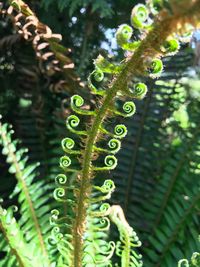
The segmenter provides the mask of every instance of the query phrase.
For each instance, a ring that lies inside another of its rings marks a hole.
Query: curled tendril
[[[136,108],[134,102],[130,101],[126,102],[125,102],[123,106],[123,110],[124,110],[126,114],[125,113],[125,117],[129,117],[133,115],[134,115],[134,114],[136,110]]]
[[[60,159],[60,167],[64,169],[65,171],[71,164],[71,159],[67,156],[62,156]]]
[[[94,84],[95,80],[97,82],[102,82],[104,78],[104,74],[103,71],[98,68],[97,68],[89,75],[88,80],[88,85],[94,94],[103,96],[105,94],[105,90],[103,89],[97,89],[95,85]]]
[[[94,230],[105,231],[109,230],[110,226],[110,220],[106,217],[102,217],[98,222],[97,224],[93,225],[93,228]]]
[[[123,45],[123,44],[128,42],[131,38],[133,34],[133,30],[132,27],[126,24],[121,24],[123,25],[120,25],[116,33],[116,38],[117,42],[119,45]]]
[[[122,65],[116,65],[111,63],[101,55],[100,54],[94,62],[95,66],[104,73],[108,73],[115,74],[119,73],[122,68]]]
[[[90,213],[92,214],[89,214],[93,217],[100,217],[108,215],[110,209],[110,205],[107,203],[103,203],[100,207],[99,211],[96,211]]]
[[[116,255],[120,257],[122,256],[123,249],[122,244],[120,241],[117,241],[116,246]]]
[[[94,189],[99,191],[105,195],[96,196],[98,197],[93,197],[90,199],[91,203],[95,203],[103,201],[110,198],[113,191],[114,191],[115,187],[115,185],[113,181],[111,180],[105,180],[103,185],[99,187],[100,186],[93,186]]]
[[[80,154],[80,151],[76,150],[72,150],[75,144],[74,140],[70,138],[67,138],[63,139],[61,143],[62,147],[62,148],[66,153],[73,154]]]
[[[70,115],[67,119],[66,124],[67,128],[72,132],[79,135],[87,135],[87,132],[85,131],[79,131],[74,129],[74,128],[78,127],[79,123],[80,123],[80,119],[75,115]]]
[[[96,112],[88,110],[85,109],[81,109],[81,108],[84,104],[84,100],[81,96],[77,95],[75,95],[71,97],[71,106],[72,110],[79,114],[84,115],[92,115]]]
[[[104,161],[106,166],[107,166],[108,169],[114,169],[117,165],[117,161],[116,157],[112,155],[107,155],[109,156],[106,156]]]
[[[111,180],[105,180],[103,185],[101,187],[101,192],[106,193],[111,191],[112,193],[114,191],[115,187],[115,185],[113,181]]]
[[[108,145],[110,148],[112,153],[116,153],[120,150],[121,146],[121,142],[119,140],[115,139],[111,139],[108,144]]]
[[[127,134],[128,131],[127,130],[126,126],[122,124],[118,124],[120,125],[116,125],[114,129],[114,133],[112,133],[108,131],[104,128],[101,126],[100,128],[101,132],[114,138],[120,139],[124,138]]]
[[[131,22],[132,26],[138,29],[147,29],[151,27],[152,22],[149,17],[149,12],[146,6],[142,4],[137,4],[133,9],[131,15]]]
[[[65,196],[65,189],[63,188],[56,188],[53,193],[54,199],[57,201],[62,202],[66,202],[66,200],[62,198],[66,197]]]
[[[53,209],[51,212],[51,216],[57,219],[59,215],[59,211],[57,209]]]
[[[113,139],[115,138],[111,139],[108,143],[108,147],[109,145],[110,150],[94,146],[94,150],[96,151],[108,153],[111,153],[115,154],[120,150],[121,146],[121,142],[117,139]]]
[[[178,263],[178,267],[184,267],[182,266],[186,267],[189,267],[189,263],[188,260],[184,259],[180,260]]]
[[[179,51],[180,45],[178,40],[176,39],[170,39],[166,41],[165,42],[161,48],[161,51],[166,54],[169,55],[174,55]]]
[[[200,253],[196,252],[194,252],[192,256],[191,261],[193,265],[199,266],[200,262]]]
[[[116,157],[112,155],[109,155],[105,157],[104,162],[106,166],[102,167],[93,167],[94,170],[99,171],[111,170],[115,168],[117,165],[117,159]]]
[[[62,140],[62,146],[64,151],[66,151],[67,149],[67,151],[72,149],[74,147],[75,143],[73,139],[69,138],[66,138]]]
[[[124,112],[121,112],[117,110],[113,110],[114,113],[121,116],[126,117],[130,117],[134,115],[136,110],[136,107],[134,103],[135,102],[129,101],[127,103],[126,101],[123,105],[123,108]]]
[[[139,41],[131,42],[130,41],[131,38],[133,34],[133,30],[132,27],[126,24],[121,24],[123,25],[120,25],[116,33],[116,37],[117,43],[122,49],[127,50],[134,50],[138,47],[140,43]]]
[[[108,242],[105,242],[103,246],[102,247],[95,244],[96,245],[95,247],[98,253],[102,254],[103,255],[107,255],[105,259],[105,257],[102,257],[102,260],[98,259],[95,260],[95,263],[98,264],[106,263],[113,255],[115,248],[115,243],[112,241]]]
[[[104,77],[104,73],[103,72],[100,68],[96,68],[93,72],[93,76],[95,81],[99,82],[103,81]]]
[[[51,235],[48,239],[48,243],[52,246],[54,246],[58,244],[63,237],[63,235],[64,234],[60,233],[60,231],[59,227],[55,227],[57,226],[53,227],[52,232],[51,230]]]
[[[189,264],[189,261],[187,259],[183,259],[178,262],[178,267],[187,267],[194,266],[199,267],[200,265],[199,266],[200,262],[200,253],[196,252],[194,252],[191,258],[191,260]],[[191,263],[191,266],[190,264]]]
[[[70,225],[66,222],[71,220],[70,219],[68,216],[64,216],[59,218],[60,213],[59,212],[59,211],[55,209],[51,211],[50,221],[50,225],[59,227],[60,228],[70,228]]]
[[[66,175],[62,174],[60,174],[56,176],[55,181],[57,185],[61,186],[65,186],[67,183],[67,179]]]
[[[135,85],[133,91],[131,93],[131,97],[138,99],[140,99],[140,100],[144,98],[146,95],[148,90],[146,84],[142,83],[138,83],[136,84]]]
[[[161,60],[157,58],[153,60],[152,61],[149,68],[149,74],[150,72],[149,76],[152,78],[156,78],[160,76],[163,70],[163,64]]]
[[[71,105],[72,109],[75,107],[80,107],[84,105],[84,99],[79,95],[73,95],[71,98]]]
[[[106,203],[103,203],[100,207],[100,211],[104,213],[107,213],[108,212],[110,208],[110,204]]]
[[[120,139],[125,137],[127,134],[127,129],[125,125],[121,124],[117,125],[116,125],[114,129],[114,135],[116,138],[120,138]]]

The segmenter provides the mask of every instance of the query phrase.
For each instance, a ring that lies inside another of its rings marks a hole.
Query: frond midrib
[[[10,157],[11,157],[16,170],[16,178],[17,178],[19,183],[21,183],[23,192],[24,192],[27,203],[30,209],[30,211],[34,224],[36,232],[38,236],[38,240],[41,248],[42,254],[44,255],[45,259],[49,259],[48,255],[43,238],[42,233],[38,219],[35,212],[34,206],[29,193],[29,190],[24,179],[23,178],[23,173],[22,173],[15,155],[11,149],[10,148],[9,143],[7,147],[8,148]],[[5,133],[2,131],[1,130],[2,139],[6,141],[4,142],[7,142],[7,139]],[[50,265],[50,263],[46,263],[48,264],[49,267]],[[1,124],[0,122],[0,126],[1,128]]]

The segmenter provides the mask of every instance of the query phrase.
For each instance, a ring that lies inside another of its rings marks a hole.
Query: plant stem
[[[173,15],[175,16],[170,15],[166,10],[162,11],[158,19],[155,24],[155,26],[148,34],[141,44],[127,63],[122,71],[118,76],[104,98],[103,103],[92,123],[91,129],[88,133],[88,137],[85,144],[85,148],[82,165],[82,171],[79,178],[80,180],[80,188],[77,197],[77,207],[75,212],[76,216],[73,229],[74,239],[74,267],[82,267],[82,251],[83,237],[85,229],[84,225],[86,220],[87,203],[91,188],[92,170],[91,170],[93,154],[93,146],[95,145],[100,128],[106,117],[111,103],[116,96],[117,92],[127,88],[127,84],[134,76],[144,74],[146,69],[145,63],[148,58],[152,59],[157,56],[161,56],[160,47],[169,35],[175,32],[180,23],[182,26],[189,21],[191,22],[193,16],[196,16],[200,10],[200,0],[199,0],[194,3],[190,10],[186,8],[179,10],[180,13]]]
[[[34,206],[30,195],[29,190],[23,177],[23,174],[21,170],[16,157],[14,153],[10,147],[9,143],[7,140],[6,133],[5,135],[4,131],[1,131],[1,136],[4,141],[7,145],[9,157],[11,158],[16,171],[16,177],[19,183],[21,183],[22,189],[25,195],[25,198],[28,205],[35,229],[36,233],[38,237],[38,241],[40,245],[41,249],[41,251],[43,255],[47,261],[47,266],[50,266],[50,263],[48,258],[48,254],[45,246],[44,241],[41,230],[38,220],[37,215],[36,217]],[[2,128],[1,122],[0,124],[0,128]]]
[[[19,265],[19,267],[26,267],[26,265],[21,256],[18,248],[13,248],[15,247],[11,246],[11,243],[6,231],[0,221],[0,229],[3,234],[4,237],[9,245],[10,245],[11,251],[15,256]]]

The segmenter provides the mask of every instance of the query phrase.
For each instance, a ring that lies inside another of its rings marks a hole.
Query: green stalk
[[[42,233],[41,229],[37,216],[35,212],[34,206],[30,195],[29,190],[23,177],[23,174],[21,170],[16,157],[14,153],[10,148],[9,144],[7,140],[6,133],[5,135],[4,131],[1,131],[1,136],[5,143],[7,143],[8,154],[9,156],[12,160],[12,162],[15,167],[16,173],[16,177],[18,181],[22,186],[22,189],[24,193],[26,201],[30,211],[34,226],[38,239],[38,243],[41,249],[41,251],[47,261],[47,266],[50,266],[49,258],[48,257],[48,253],[46,249]],[[0,128],[2,128],[2,124],[0,122]]]
[[[16,258],[19,265],[19,267],[26,267],[26,266],[28,267],[24,261],[22,256],[21,256],[19,248],[15,248],[13,245],[12,246],[10,240],[8,232],[7,234],[7,229],[5,228],[4,227],[2,223],[0,221],[0,231],[2,232],[5,239],[9,245],[11,249],[12,254],[15,255]],[[0,209],[1,211],[1,206]]]
[[[146,68],[145,64],[147,57],[151,59],[155,58],[157,56],[162,56],[160,50],[160,46],[164,43],[168,36],[177,30],[177,26],[181,23],[183,27],[189,20],[191,23],[193,16],[196,20],[197,13],[199,16],[200,10],[200,1],[198,0],[189,10],[185,5],[185,9],[181,9],[178,14],[170,15],[166,10],[162,11],[159,17],[160,19],[156,21],[155,26],[148,34],[130,59],[116,79],[111,88],[109,88],[107,93],[102,102],[102,105],[94,119],[85,144],[85,148],[82,165],[82,172],[79,178],[81,180],[79,192],[77,198],[77,208],[75,213],[76,215],[73,231],[74,235],[74,267],[82,267],[82,249],[84,230],[85,232],[84,226],[86,219],[87,202],[91,188],[91,181],[93,174],[91,169],[93,154],[93,147],[95,144],[100,131],[100,127],[105,120],[110,106],[113,100],[116,96],[117,92],[125,90],[127,87],[127,83],[134,77],[145,73]]]

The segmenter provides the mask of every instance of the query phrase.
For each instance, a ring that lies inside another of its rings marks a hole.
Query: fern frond
[[[198,267],[200,264],[200,253],[196,252],[194,252],[191,258],[191,259],[190,263],[187,259],[183,259],[179,261],[178,266],[179,267]]]
[[[89,86],[93,94],[97,95],[96,110],[86,110],[83,105],[84,102],[82,97],[77,95],[72,98],[71,107],[77,115],[70,115],[67,120],[67,128],[81,140],[78,142],[72,141],[70,137],[65,138],[63,143],[70,141],[70,146],[64,146],[64,150],[67,154],[61,157],[60,164],[65,173],[71,172],[75,172],[76,176],[73,182],[73,186],[68,183],[67,190],[60,191],[61,196],[66,197],[66,192],[72,192],[72,210],[71,217],[73,222],[65,221],[70,231],[67,242],[72,239],[72,245],[70,248],[71,262],[65,263],[77,267],[82,266],[82,261],[85,255],[84,244],[85,238],[89,230],[87,226],[87,212],[90,208],[90,199],[92,195],[93,182],[94,178],[99,176],[101,172],[112,170],[117,166],[117,160],[115,156],[110,154],[110,149],[101,149],[101,142],[108,141],[109,137],[120,138],[125,136],[127,132],[125,126],[119,125],[111,128],[107,121],[117,116],[126,117],[132,116],[135,112],[135,103],[131,101],[131,97],[138,99],[138,94],[133,90],[129,89],[129,80],[134,77],[134,83],[138,80],[138,77],[142,74],[155,78],[161,74],[163,67],[161,59],[165,54],[162,47],[168,37],[172,35],[174,37],[176,32],[179,32],[179,24],[185,25],[187,20],[191,21],[196,25],[196,10],[192,21],[191,18],[191,13],[193,9],[197,10],[199,2],[197,1],[191,5],[189,10],[184,9],[176,10],[174,16],[170,15],[167,10],[161,11],[159,18],[154,25],[145,20],[147,15],[140,17],[140,12],[146,12],[146,7],[140,5],[135,8],[131,19],[132,25],[140,28],[141,32],[146,31],[146,36],[138,46],[132,55],[126,62],[121,64],[121,70],[118,74],[117,68],[107,62],[102,59],[95,61],[95,69],[89,77]],[[120,27],[117,33],[117,39],[124,42],[129,42],[129,32],[126,28]],[[108,86],[104,80],[104,73],[111,73],[115,76],[113,80]],[[63,239],[62,229],[65,225],[64,221],[57,230],[61,233],[55,237]],[[140,83],[143,91],[139,98],[143,98],[147,91],[146,87]],[[76,169],[73,165],[80,161],[81,168]],[[125,241],[127,247],[132,242],[131,237]],[[120,105],[126,96],[128,96],[128,102]],[[84,119],[86,115],[88,118],[88,124],[84,125]],[[132,261],[127,262],[133,265],[135,259],[130,257]],[[102,214],[101,211],[95,213],[96,216]],[[119,142],[115,142],[115,146],[119,146]],[[118,136],[117,128],[121,130]],[[109,206],[103,204],[104,208]],[[142,265],[139,261],[135,263]]]
[[[168,58],[164,61],[165,71],[158,80],[154,81],[148,79],[146,82],[149,88],[149,91],[144,100],[136,103],[137,107],[137,111],[134,117],[134,123],[132,119],[127,120],[127,126],[129,133],[123,144],[124,149],[119,152],[119,162],[118,167],[114,171],[114,175],[116,179],[116,192],[114,195],[114,200],[121,204],[124,208],[127,215],[128,220],[134,222],[134,228],[142,233],[148,231],[152,224],[152,221],[148,215],[148,221],[144,220],[149,210],[146,206],[155,194],[155,187],[162,174],[163,169],[163,165],[167,159],[171,157],[171,138],[169,135],[168,124],[167,122],[172,120],[173,112],[178,109],[182,105],[183,101],[189,101],[184,98],[185,90],[180,84],[180,80],[184,71],[191,62],[192,55],[183,51],[174,56],[173,60]],[[172,80],[174,74],[170,72],[173,64],[176,72],[176,78]],[[153,208],[150,211],[153,217]]]
[[[61,78],[62,82],[62,89],[66,91],[66,86],[71,89],[72,92],[76,92],[77,88],[81,88],[80,80],[77,76],[74,71],[74,64],[68,55],[70,50],[71,49],[67,49],[59,43],[63,37],[59,34],[54,34],[50,28],[46,25],[39,21],[39,20],[35,14],[25,2],[21,0],[10,1],[10,7],[4,11],[12,20],[17,29],[18,33],[26,40],[31,42],[35,51],[37,57],[42,64],[44,70],[47,75],[51,77],[56,76],[59,72],[63,77]],[[51,89],[60,90],[55,87]],[[56,86],[59,87],[59,85]]]
[[[18,210],[14,206],[7,209],[7,210],[2,208],[2,206],[0,206],[0,230],[3,234],[7,244],[10,248],[6,252],[10,254],[6,259],[0,261],[0,266],[13,266],[29,267],[36,266],[42,266],[40,263],[39,259],[34,258],[33,247],[30,246],[25,240],[22,234],[20,227],[13,216],[13,212],[15,212]],[[11,256],[13,255],[16,257],[17,261]]]
[[[134,248],[140,247],[142,245],[133,229],[130,227],[124,216],[124,215],[123,211],[121,207],[116,205],[111,207],[110,217],[111,219],[117,227],[120,235],[120,241],[117,242],[116,253],[121,259],[121,267],[127,267],[132,266],[139,267],[143,266],[142,257],[142,255],[137,253]]]
[[[13,134],[13,131],[9,129],[9,125],[0,123],[1,144],[3,147],[2,153],[7,157],[6,162],[10,165],[9,172],[15,175],[17,180],[17,184],[12,196],[19,195],[18,200],[20,205],[20,209],[21,217],[19,221],[21,229],[24,233],[26,233],[25,237],[27,242],[33,242],[37,252],[40,257],[41,262],[44,264],[48,264],[49,258],[45,237],[50,229],[48,218],[48,213],[50,209],[49,205],[47,203],[49,199],[47,193],[47,187],[44,181],[35,181],[37,173],[36,170],[38,164],[28,164],[28,158],[26,155],[27,150],[22,148],[18,150],[16,148],[19,142],[17,141],[12,141],[11,135]]]

